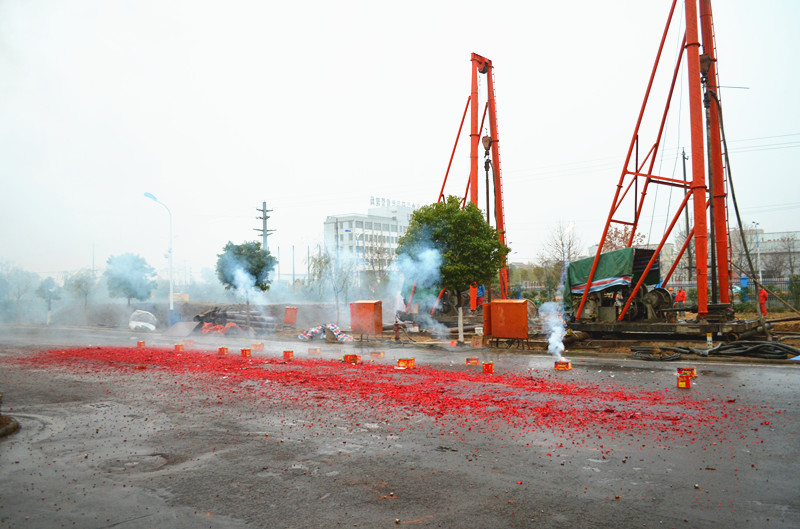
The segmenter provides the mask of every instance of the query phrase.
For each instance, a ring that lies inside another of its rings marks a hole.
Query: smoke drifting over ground
[[[446,337],[450,334],[448,327],[435,320],[427,313],[433,306],[425,302],[433,303],[435,300],[423,299],[423,288],[438,287],[441,277],[440,269],[442,264],[442,258],[440,252],[433,248],[428,248],[414,257],[406,254],[399,255],[396,260],[397,270],[391,277],[391,289],[399,295],[406,293],[405,302],[410,304],[415,303],[419,306],[419,312],[414,319],[433,335],[442,337]],[[415,297],[410,299],[412,287],[415,292]],[[404,311],[410,311],[411,307],[406,306]]]

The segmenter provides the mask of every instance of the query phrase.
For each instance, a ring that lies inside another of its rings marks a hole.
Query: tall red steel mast
[[[484,147],[491,155],[492,181],[494,192],[494,213],[496,230],[501,243],[506,246],[501,169],[499,151],[499,134],[497,124],[493,68],[492,61],[472,52],[471,57],[472,68],[471,83],[471,91],[464,111],[438,200],[444,200],[444,190],[467,112],[470,111],[470,170],[468,184],[462,204],[466,204],[467,194],[471,203],[478,206],[479,146],[482,142]],[[479,73],[487,76],[487,100],[484,107],[482,117],[479,124],[479,94],[478,77]],[[508,297],[508,269],[505,258],[499,272],[500,292],[503,299]],[[489,122],[489,136],[482,139],[480,134],[488,113]],[[489,189],[487,189],[487,222],[489,219]]]
[[[685,190],[684,197],[670,224],[618,317],[622,320],[683,211],[691,197],[694,217],[694,224],[672,266],[662,281],[662,286],[666,285],[693,236],[695,241],[698,308],[698,319],[705,319],[708,315],[708,259],[709,255],[707,210],[710,205],[712,210],[712,234],[715,244],[711,249],[716,265],[712,272],[720,287],[720,301],[725,304],[730,302],[730,274],[726,203],[727,185],[722,160],[719,115],[715,100],[719,97],[714,38],[710,0],[685,0],[686,27],[683,42],[687,70],[691,140],[691,180],[686,182],[653,174],[655,160],[665,127],[668,112],[684,54],[678,56],[656,139],[641,162],[631,167],[631,158],[638,144],[640,128],[677,3],[673,0],[618,185],[579,307],[575,314],[576,319],[581,317],[611,223],[626,226],[631,230],[627,246],[632,245],[640,219],[643,204],[650,184],[660,184]],[[633,204],[633,218],[624,216],[621,206],[630,193]],[[706,153],[703,145],[708,142],[708,164],[710,188],[705,184]],[[640,197],[635,196],[637,188],[642,181]],[[703,53],[700,52],[701,45],[699,28],[701,28]],[[706,128],[703,122],[705,104]],[[716,282],[711,290],[716,294]]]

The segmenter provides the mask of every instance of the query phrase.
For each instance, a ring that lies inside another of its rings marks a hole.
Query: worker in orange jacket
[[[680,308],[681,309],[685,308],[685,304],[687,297],[686,291],[681,287],[678,291],[675,296],[675,304],[676,308]],[[686,314],[682,309],[678,314],[682,317]]]
[[[766,290],[762,288],[759,293],[759,302],[760,308],[762,315],[767,316],[766,302],[768,298],[768,294]]]

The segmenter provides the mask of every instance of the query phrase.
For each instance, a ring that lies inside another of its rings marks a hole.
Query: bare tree
[[[783,272],[787,267],[787,254],[778,252],[761,253],[761,266],[762,272],[765,277],[777,278],[783,276]]]
[[[65,284],[65,289],[78,296],[83,298],[84,325],[88,324],[88,318],[87,314],[89,297],[96,285],[96,279],[94,273],[88,269],[83,269],[66,277]]]
[[[757,230],[752,228],[743,228],[744,239],[739,229],[731,230],[729,237],[731,248],[731,261],[738,269],[747,271],[751,270],[747,258],[746,248],[749,253],[757,274],[758,265],[757,260]]]
[[[394,252],[383,246],[373,246],[365,248],[364,261],[375,283],[378,284],[382,283],[388,276],[388,269],[394,257]]]
[[[645,239],[645,235],[639,232],[634,235],[630,245],[628,243],[631,238],[631,227],[626,225],[622,228],[614,227],[610,227],[608,231],[604,242],[602,251],[603,253],[624,248],[638,246],[644,243]]]
[[[693,268],[696,262],[694,248],[694,240],[691,240],[686,250],[681,257],[680,262],[675,275],[677,280],[689,281],[693,278]],[[676,229],[674,241],[677,253],[682,248],[686,240],[687,234],[685,227],[680,226]]]
[[[20,268],[12,268],[6,275],[6,279],[11,297],[14,299],[17,311],[16,323],[21,323],[22,304],[23,300],[30,296],[35,290],[40,281],[39,276],[35,273],[24,270]]]
[[[539,259],[540,263],[561,263],[574,261],[582,254],[582,243],[572,229],[572,224],[566,225],[560,220],[557,225],[552,228],[544,244],[544,247]]]
[[[544,244],[544,248],[538,257],[538,266],[536,271],[537,281],[544,285],[548,299],[552,299],[554,297],[566,264],[579,258],[582,252],[582,244],[580,240],[575,234],[571,224],[566,225],[560,220],[551,230]]]
[[[785,256],[788,267],[789,276],[795,275],[795,262],[797,258],[798,246],[798,240],[792,235],[787,236],[779,239],[779,249]]]
[[[348,293],[356,274],[357,266],[357,261],[348,253],[331,254],[326,250],[318,248],[317,256],[312,256],[310,261],[311,281],[317,285],[318,293],[322,298],[329,290],[333,295],[337,313],[335,322],[339,325],[340,313],[340,299],[347,303]]]

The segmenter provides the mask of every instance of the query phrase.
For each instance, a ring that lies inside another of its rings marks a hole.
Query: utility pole
[[[261,232],[262,238],[262,249],[268,251],[268,246],[267,239],[269,234],[274,232],[275,230],[267,229],[267,221],[270,217],[266,214],[274,210],[267,210],[266,202],[262,202],[262,209],[255,209],[262,214],[260,216],[255,218],[261,220],[262,220],[262,228],[255,228],[254,231]]]

